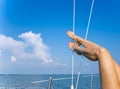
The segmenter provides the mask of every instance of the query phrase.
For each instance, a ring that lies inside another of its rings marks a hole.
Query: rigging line
[[[85,38],[85,41],[87,39],[88,35],[89,28],[91,19],[93,8],[94,4],[94,0],[92,0],[92,3],[90,13],[87,26]]]
[[[76,3],[75,5],[76,1],[74,0],[73,7],[73,33],[75,33],[75,17],[76,9],[75,11]]]
[[[94,0],[92,0],[92,2],[90,12],[88,22],[86,30],[85,39],[86,40],[88,36],[88,34],[90,23],[93,10],[94,2]],[[78,72],[78,75],[76,85],[76,89],[78,88],[78,84],[80,75],[80,72]],[[80,68],[82,66],[82,62],[84,57],[83,56],[82,54],[81,59]]]
[[[74,52],[72,52],[72,76],[71,85],[71,89],[74,89],[73,83],[73,79],[74,75],[73,77],[74,71]]]
[[[72,70],[71,79],[72,77],[71,82],[71,89],[74,89],[73,81],[74,77],[73,75],[74,73],[74,52],[72,50]],[[75,33],[75,0],[73,2],[73,27],[72,25],[73,29],[73,33]],[[75,42],[74,39],[73,42]]]
[[[75,89],[79,88],[78,87],[79,80],[80,78],[80,74],[81,72],[79,70],[77,78],[76,87]],[[83,60],[81,58],[80,66],[80,70],[81,70],[82,62]]]

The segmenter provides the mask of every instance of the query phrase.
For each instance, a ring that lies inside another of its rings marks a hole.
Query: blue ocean
[[[57,74],[51,75],[53,74],[49,75],[38,75],[40,74],[32,75],[28,75],[12,74],[1,74],[0,77],[0,89],[47,89],[48,87],[48,81],[45,81],[51,78],[49,77],[52,77],[51,89],[70,89],[71,83],[71,78],[70,80],[71,75],[66,75],[62,74],[62,75]],[[81,75],[79,80],[78,87],[77,89],[90,89],[91,81],[91,75],[86,74],[82,74],[84,75]],[[100,86],[100,81],[99,77],[100,78],[98,74],[94,74],[92,78],[92,89],[101,89]],[[76,79],[77,79],[77,75],[74,75],[74,85],[75,87]],[[65,78],[67,79],[62,79]],[[43,82],[38,82],[41,81]],[[60,79],[62,80],[59,80]]]

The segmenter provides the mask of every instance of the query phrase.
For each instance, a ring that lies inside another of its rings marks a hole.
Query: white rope
[[[90,8],[90,13],[87,26],[86,30],[85,39],[86,40],[88,36],[88,33],[90,24],[92,13],[94,4],[94,0],[92,0],[91,9]],[[78,72],[78,75],[76,84],[76,88],[75,89],[79,88],[78,87],[78,84],[80,76],[80,72]],[[83,59],[84,57],[82,55],[81,60],[80,67],[81,69]]]
[[[74,75],[73,77],[74,71],[74,52],[72,50],[72,74],[71,78],[72,76],[71,83],[71,89],[74,89],[73,81],[74,79]],[[75,33],[75,0],[74,0],[73,5],[73,33]]]

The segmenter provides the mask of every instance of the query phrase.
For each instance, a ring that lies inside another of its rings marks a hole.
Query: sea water
[[[71,77],[71,75],[66,75],[64,74],[60,75],[58,74],[54,75],[56,74],[52,75],[53,74],[49,75],[38,75],[40,74],[32,75],[34,74],[30,75],[26,75],[14,74],[1,74],[0,77],[0,89],[47,89],[48,87],[48,81],[46,81],[39,83],[40,82],[32,83],[32,82],[44,80],[48,80],[51,76],[53,80],[51,86],[52,84],[51,89],[70,89],[71,85],[71,79],[62,80],[58,80],[54,81],[54,79],[58,78],[62,78]],[[77,89],[90,89],[91,79],[91,75],[83,74],[85,75],[81,75],[79,80],[78,87]],[[93,76],[92,85],[92,89],[100,89],[100,81],[99,77],[100,78],[98,74],[94,75]],[[74,87],[75,87],[77,75],[74,75]]]

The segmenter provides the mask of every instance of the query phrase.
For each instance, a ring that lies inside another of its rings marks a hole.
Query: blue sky
[[[66,33],[67,30],[72,30],[72,12],[73,0],[0,0],[0,73],[25,74],[45,74],[68,73],[66,74],[71,73],[71,54],[72,54],[67,45],[70,40],[67,36]],[[120,59],[119,55],[120,47],[119,48],[120,42],[120,4],[119,6],[120,2],[119,0],[95,0],[93,12],[92,16],[89,30],[88,39],[108,49],[112,55],[115,60],[119,63],[120,63]],[[76,0],[76,18],[75,33],[80,36],[84,38],[91,4],[92,0]],[[82,67],[82,73],[99,73],[98,65],[97,62],[92,62],[88,60],[84,59]],[[75,56],[75,72],[76,74],[79,70],[80,60],[80,56],[76,55]]]

